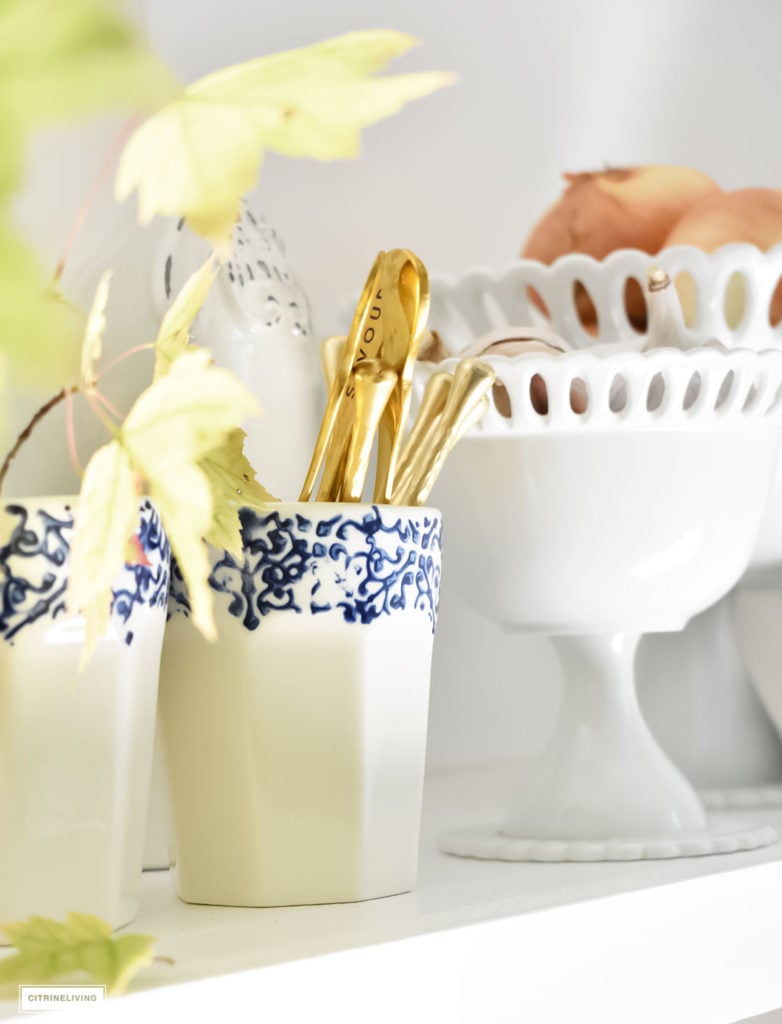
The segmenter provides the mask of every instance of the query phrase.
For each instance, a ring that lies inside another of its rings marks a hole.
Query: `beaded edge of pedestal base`
[[[777,838],[776,830],[769,826],[752,827],[727,815],[715,814],[709,816],[709,827],[703,831],[687,833],[675,838],[587,840],[557,840],[519,839],[503,835],[493,826],[480,826],[449,831],[439,838],[440,851],[456,856],[491,860],[541,862],[586,862],[651,860],[713,855],[754,850],[773,844]]]

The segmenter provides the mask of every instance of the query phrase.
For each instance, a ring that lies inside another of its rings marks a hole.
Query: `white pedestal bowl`
[[[697,855],[752,848],[772,842],[774,833],[717,816],[708,819],[695,790],[659,747],[645,723],[635,696],[632,656],[641,633],[681,630],[692,616],[728,592],[744,572],[755,546],[778,455],[782,409],[782,353],[699,349],[685,353],[662,349],[646,353],[497,356],[487,357],[511,396],[510,417],[491,409],[476,430],[453,451],[432,498],[444,510],[449,545],[462,554],[448,565],[446,580],[470,604],[506,628],[551,633],[564,670],[565,686],[560,718],[548,748],[524,774],[502,827],[471,828],[443,836],[442,849],[458,855],[520,860],[604,860]],[[538,375],[545,382],[549,411],[538,414],[531,398],[531,381]],[[574,381],[581,381],[588,399],[584,413],[574,411],[569,400]]]
[[[504,273],[476,270],[456,280],[440,276],[432,281],[431,322],[452,349],[459,349],[492,329],[512,324],[546,323],[580,350],[596,345],[641,346],[646,339],[628,317],[626,299],[628,281],[636,281],[636,309],[650,263],[661,266],[680,286],[686,318],[682,341],[691,347],[713,336],[729,347],[763,350],[782,346],[782,324],[772,324],[771,299],[782,276],[782,245],[765,253],[750,245],[733,244],[709,255],[689,246],[668,248],[654,256],[634,250],[619,250],[600,262],[583,255],[568,255],[550,266],[523,260]],[[644,637],[635,666],[641,704],[651,728],[669,754],[714,808],[764,806],[782,803],[782,744],[767,715],[772,665],[764,665],[763,680],[758,679],[755,661],[743,654],[753,639],[736,634],[735,598],[729,594],[719,607],[702,612],[682,633]],[[781,460],[744,586],[762,582],[764,597],[769,593],[770,575],[782,562],[782,464]],[[596,316],[596,323],[584,323],[584,290]],[[548,316],[531,299],[529,289],[533,287]],[[782,667],[775,675],[782,695]]]

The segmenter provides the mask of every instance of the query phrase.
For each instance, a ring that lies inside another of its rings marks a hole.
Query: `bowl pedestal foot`
[[[703,855],[751,849],[770,844],[776,837],[772,828],[757,828],[723,814],[708,817],[698,794],[658,745],[643,718],[636,696],[633,663],[638,634],[618,634],[558,636],[552,638],[562,665],[564,687],[560,714],[550,743],[534,764],[526,767],[502,826],[453,831],[441,838],[441,849],[451,854],[492,859],[561,861],[626,860]]]

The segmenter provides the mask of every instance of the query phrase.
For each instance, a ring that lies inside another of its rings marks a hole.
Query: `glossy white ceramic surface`
[[[515,794],[501,831],[507,835],[531,839],[603,839],[607,837],[670,835],[686,829],[705,828],[705,812],[695,794],[669,760],[663,756],[641,715],[633,687],[633,663],[638,635],[616,634],[609,636],[555,636],[554,643],[561,662],[566,692],[548,756],[535,765]]]
[[[643,345],[644,335],[631,324],[625,309],[624,292],[628,279],[644,285],[650,265],[659,266],[680,283],[687,313],[684,343],[694,347],[713,337],[729,348],[748,348],[757,351],[782,346],[782,324],[772,325],[769,316],[771,297],[782,275],[782,244],[765,253],[748,244],[732,244],[708,254],[689,246],[670,247],[654,255],[635,250],[618,250],[600,262],[581,254],[572,254],[547,265],[524,259],[503,272],[475,270],[458,277],[432,276],[430,326],[438,331],[452,351],[458,351],[492,329],[545,322],[574,348],[588,350],[597,344],[620,347]],[[777,482],[753,559],[758,565],[782,560],[782,518],[774,512],[782,503],[782,469],[777,470]],[[586,288],[597,314],[597,333],[591,333],[579,317],[575,289],[576,282]],[[529,296],[532,287],[545,304],[546,318]],[[737,275],[742,283],[736,288]]]
[[[687,319],[683,342],[688,347],[715,337],[729,348],[746,347],[757,351],[781,346],[782,324],[771,324],[770,299],[782,274],[782,245],[764,253],[750,245],[736,244],[709,255],[691,247],[668,248],[653,256],[633,250],[616,251],[601,262],[575,253],[548,266],[524,260],[504,272],[474,271],[457,278],[432,277],[431,323],[453,349],[471,343],[491,329],[544,321],[539,306],[532,302],[528,288],[533,287],[545,304],[552,327],[574,347],[587,351],[597,345],[638,347],[646,341],[627,316],[624,298],[626,282],[632,278],[642,286],[651,263],[665,268],[680,288]],[[717,805],[751,806],[753,800],[761,806],[780,796],[773,766],[779,759],[779,743],[747,685],[747,669],[734,658],[718,659],[714,652],[727,648],[735,653],[734,623],[727,615],[712,615],[674,635],[645,637],[638,667],[639,686],[654,704],[653,729],[678,765],[686,769]],[[773,484],[748,572],[764,577],[782,558],[782,462],[778,462]],[[587,289],[597,315],[596,335],[590,332],[578,314],[576,282]],[[453,544],[452,562],[463,558],[458,545]],[[665,685],[675,678],[675,687]]]
[[[736,616],[739,588],[734,590],[708,609],[694,617],[683,632],[644,636],[639,647],[635,665],[640,704],[648,724],[663,747],[699,791],[706,802],[714,807],[764,805],[782,800],[782,742],[764,709],[751,682],[747,662],[737,637]],[[756,790],[755,800],[749,795]]]
[[[777,586],[765,586],[749,580],[738,589],[735,604],[737,635],[739,646],[755,687],[778,731],[782,733],[782,628],[782,590]]]
[[[277,505],[267,518],[243,512],[245,553],[239,562],[213,551],[212,581],[220,639],[212,646],[199,638],[186,616],[186,595],[174,596],[163,656],[160,707],[162,739],[170,784],[175,840],[175,875],[178,894],[188,902],[245,906],[263,906],[354,901],[408,891],[415,884],[426,739],[430,663],[439,584],[440,514],[424,509],[311,503]]]
[[[82,673],[78,668],[84,632],[83,618],[65,614],[64,599],[75,498],[37,498],[5,503],[17,525],[8,544],[0,544],[2,608],[0,615],[0,920],[11,921],[38,914],[61,919],[69,909],[96,914],[118,927],[129,922],[136,912],[155,727],[158,675],[166,612],[165,598],[168,588],[168,545],[161,533],[141,540],[151,566],[124,570],[114,585],[114,608],[108,632],[99,642],[94,656]]]
[[[628,634],[681,629],[690,617],[727,592],[742,575],[751,556],[770,489],[780,443],[778,388],[782,382],[782,353],[697,349],[684,353],[667,349],[642,353],[488,356],[511,400],[509,417],[494,409],[452,453],[433,495],[448,515],[450,540],[460,557],[449,566],[447,580],[473,606],[510,629],[532,629],[560,635],[555,642],[565,673],[564,699],[553,739],[536,764],[524,773],[501,833],[522,842],[513,847],[521,860],[529,856],[528,841],[545,840],[547,858],[670,856],[722,852],[731,836],[710,832],[703,808],[691,786],[656,745],[637,707]],[[534,376],[545,382],[549,411],[538,413],[530,393]],[[569,398],[576,380],[588,398],[585,411],[575,412]],[[467,846],[450,838],[444,849],[477,856],[474,837]],[[737,827],[746,842],[770,841],[742,824]],[[646,840],[668,839],[664,855]],[[482,837],[484,851],[492,850],[493,837]]]
[[[619,353],[601,358],[584,353],[551,356],[486,357],[509,392],[513,413],[506,419],[494,408],[451,455],[434,493],[447,511],[450,540],[458,554],[448,567],[447,583],[486,615],[510,628],[562,633],[678,630],[695,613],[729,590],[740,577],[752,553],[767,500],[780,441],[776,389],[782,381],[782,353],[720,352],[705,349],[688,352]],[[549,413],[537,414],[530,398],[530,381],[537,376],[547,382]],[[590,398],[586,413],[573,412],[569,400],[571,382],[584,381]],[[649,411],[646,397],[659,380],[665,383],[659,407]],[[693,404],[685,408],[686,388],[697,375],[701,389]],[[625,406],[617,412],[612,409],[617,379],[623,382]],[[755,382],[762,384],[747,406]],[[723,390],[725,380],[732,382],[728,396]]]

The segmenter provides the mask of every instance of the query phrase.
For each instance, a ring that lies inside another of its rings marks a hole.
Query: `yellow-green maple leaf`
[[[0,356],[5,356],[13,373],[40,384],[61,383],[78,359],[78,345],[83,322],[47,288],[46,277],[35,254],[21,239],[10,221],[10,199],[21,183],[26,151],[31,134],[44,126],[114,108],[150,110],[179,92],[173,76],[122,14],[119,5],[111,0],[0,0]]]
[[[180,98],[172,102],[139,127],[126,145],[117,173],[116,192],[121,200],[138,188],[140,221],[145,222],[158,214],[187,216],[189,226],[222,247],[227,244],[238,215],[241,197],[254,186],[265,148],[288,155],[328,159],[357,156],[361,129],[398,111],[406,102],[427,95],[453,80],[442,73],[420,73],[374,78],[372,74],[383,69],[392,58],[408,50],[417,41],[402,33],[390,31],[359,31],[311,46],[265,57],[223,69],[188,86]]]
[[[276,500],[256,479],[256,473],[244,454],[245,432],[238,428],[231,432],[222,444],[199,461],[199,467],[208,481],[212,497],[211,520],[203,535],[210,544],[239,556],[242,550],[241,527],[238,511],[242,505],[263,509]],[[191,325],[203,304],[216,274],[214,262],[211,257],[206,263],[191,275],[165,315],[155,345],[156,354],[155,381],[166,375],[175,359],[188,349]]]
[[[169,373],[157,380],[139,396],[121,428],[121,440],[137,467],[150,479],[149,468],[154,467],[156,475],[162,474],[170,466],[197,462],[221,443],[245,416],[258,414],[259,407],[256,399],[234,374],[213,364],[211,354],[206,349],[194,348],[181,354],[171,366]]]
[[[280,500],[273,496],[257,481],[255,472],[243,452],[246,435],[242,429],[238,429],[231,432],[222,445],[208,454],[199,464],[209,482],[213,501],[213,517],[206,538],[214,547],[224,549],[237,556],[242,554],[241,526],[238,513],[240,507],[248,507],[267,512],[269,504]]]
[[[209,353],[201,348],[182,352],[172,364],[168,373],[153,383],[137,400],[121,428],[119,440],[127,452],[134,467],[146,480],[150,496],[158,509],[190,594],[193,622],[210,640],[215,638],[211,592],[208,585],[209,564],[203,538],[209,531],[213,520],[214,500],[209,480],[198,463],[221,446],[244,418],[259,411],[257,400],[231,372],[212,365]]]
[[[29,381],[34,377],[39,381],[59,386],[76,363],[84,324],[83,317],[65,302],[44,280],[37,257],[12,229],[0,211],[0,355],[19,379]]]
[[[184,462],[178,465],[168,467],[165,473],[154,473],[148,484],[149,494],[160,514],[170,540],[173,552],[187,587],[190,601],[192,622],[208,640],[214,641],[217,637],[214,621],[212,593],[208,583],[211,567],[207,548],[204,539],[212,524],[214,513],[213,497],[209,483],[203,471],[197,466]]]
[[[50,983],[75,974],[88,976],[92,982],[106,985],[109,995],[120,995],[138,971],[152,962],[154,938],[148,935],[134,934],[113,937],[111,926],[100,918],[86,914],[72,912],[67,914],[65,923],[35,915],[26,920],[0,926],[18,952],[0,960],[0,987]]]
[[[172,72],[154,53],[148,43],[123,15],[120,4],[111,0],[3,0],[0,4],[0,108],[2,119],[25,127],[27,132],[44,125],[113,108],[127,110],[152,109],[177,93],[178,87]]]
[[[215,277],[216,267],[212,257],[190,276],[165,314],[155,344],[155,365],[154,376],[156,380],[167,373],[173,361],[188,347],[191,327],[207,296]]]
[[[103,335],[106,325],[106,310],[109,294],[109,286],[112,272],[108,269],[102,276],[97,286],[88,316],[82,345],[80,383],[82,389],[88,389],[94,386],[96,378],[96,365],[102,353]]]
[[[83,480],[71,552],[71,568],[68,587],[68,606],[84,616],[86,625],[81,657],[82,668],[88,662],[100,637],[104,634],[110,618],[112,583],[123,565],[128,541],[138,528],[139,514],[136,477],[126,452],[116,440],[101,448],[90,459]]]

